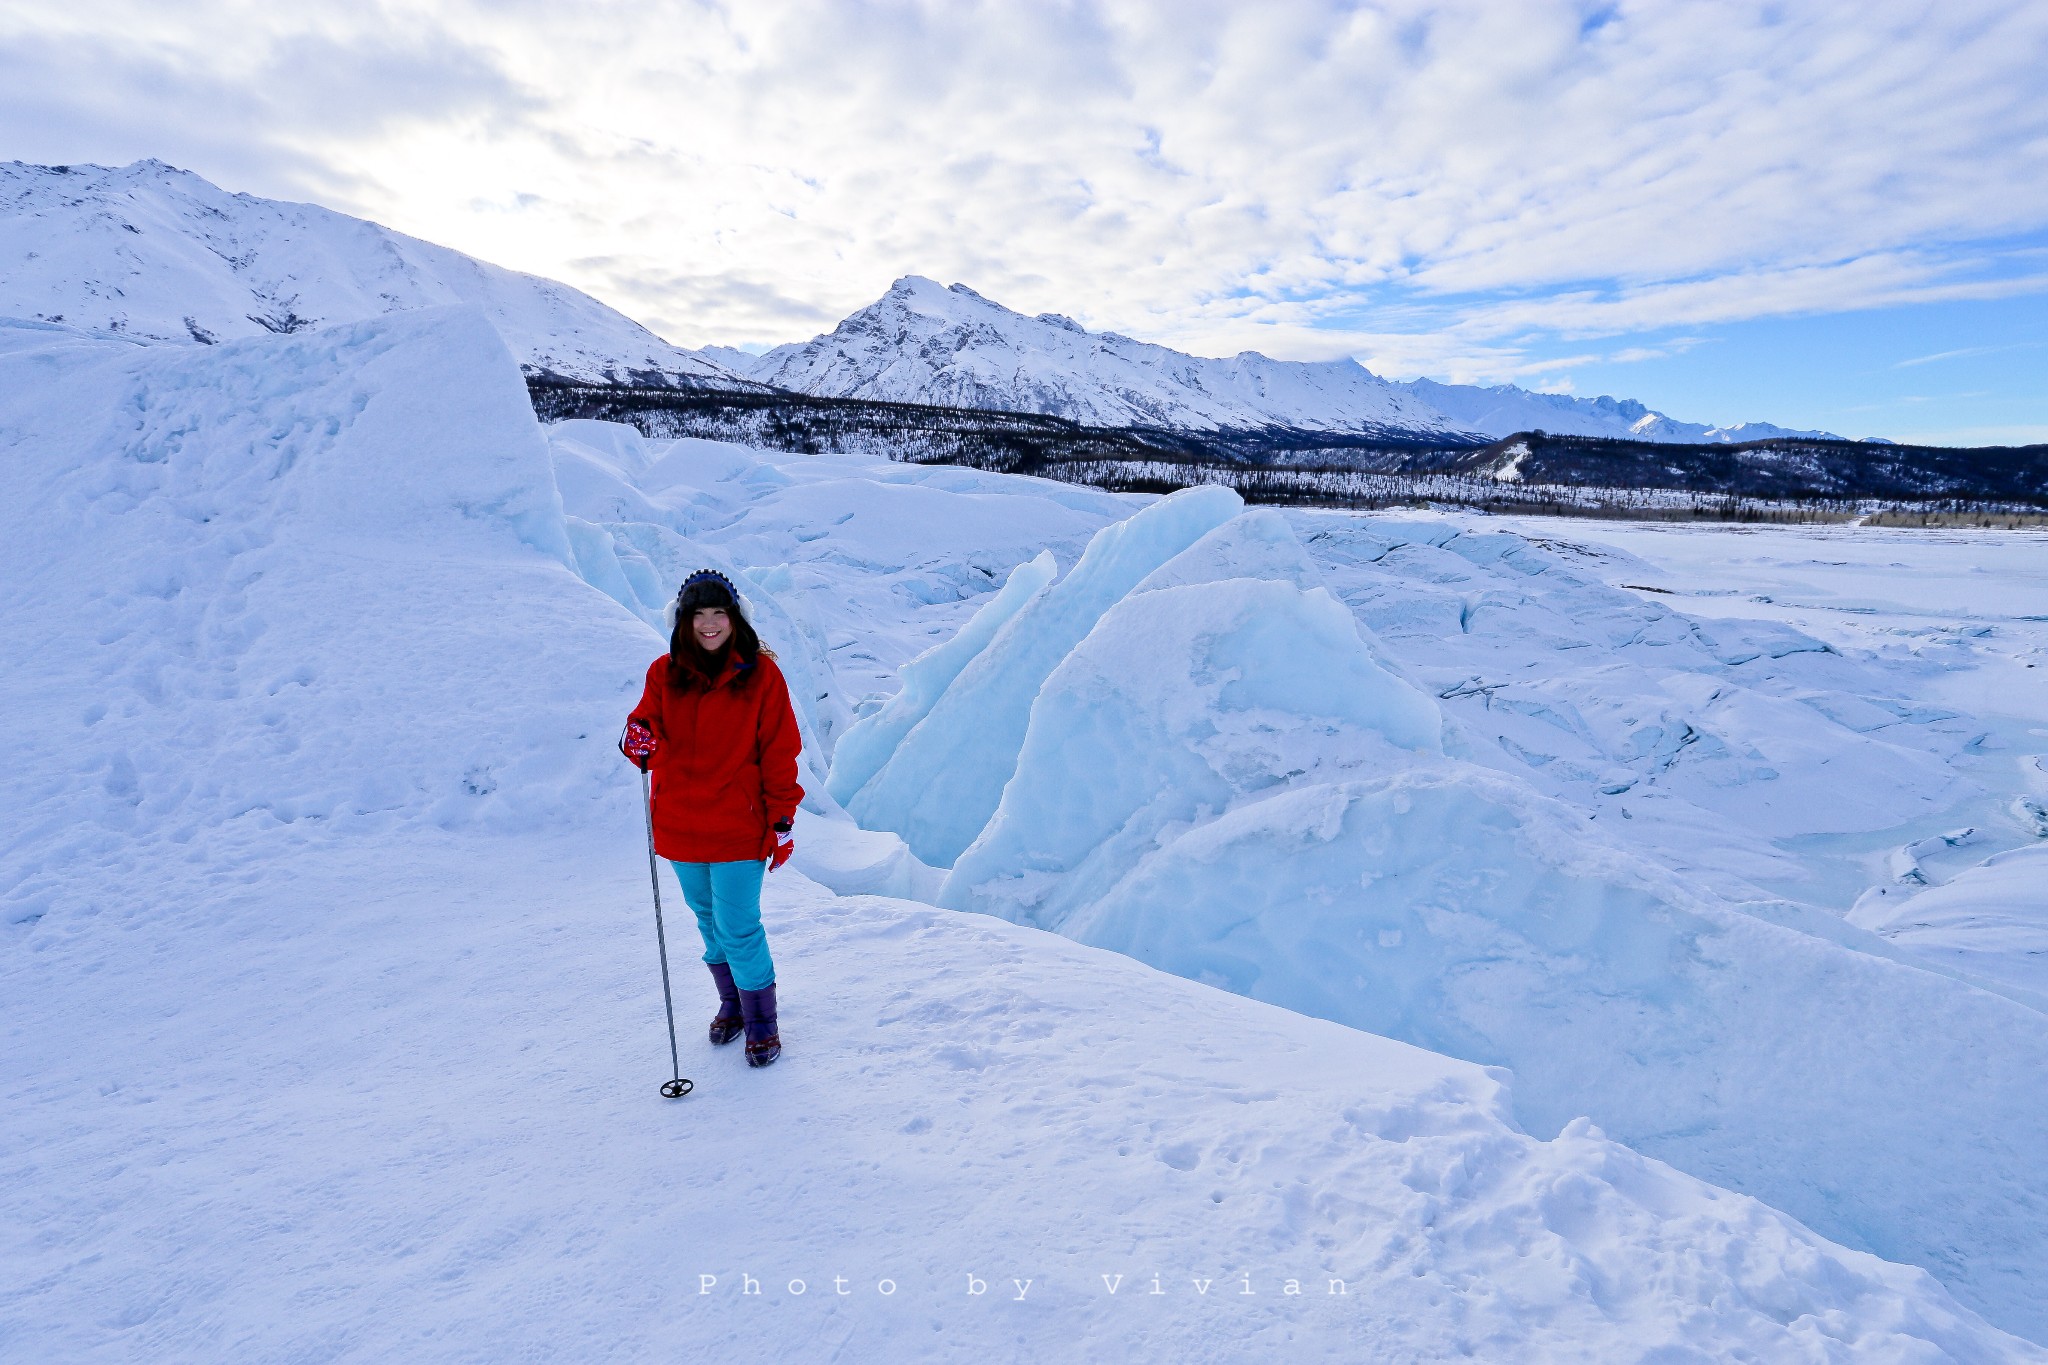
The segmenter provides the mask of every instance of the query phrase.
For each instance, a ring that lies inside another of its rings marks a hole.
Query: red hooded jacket
[[[710,687],[679,691],[667,685],[668,655],[649,665],[642,697],[629,718],[648,727],[658,740],[650,765],[655,848],[660,857],[676,862],[732,862],[765,859],[774,849],[773,825],[792,819],[804,792],[797,780],[800,735],[783,676],[771,656],[763,652],[751,666],[733,656],[719,680]]]

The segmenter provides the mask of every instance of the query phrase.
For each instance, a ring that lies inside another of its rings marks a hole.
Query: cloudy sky
[[[1762,420],[1862,434],[1963,441],[2048,440],[2048,6],[2040,0],[1520,0],[1370,3],[899,3],[643,0],[443,0],[439,3],[13,0],[0,11],[0,159],[118,164],[154,155],[236,190],[320,202],[501,263],[573,282],[682,344],[768,344],[811,336],[910,272],[968,284],[995,300],[1207,354],[1352,355],[1380,373],[1633,396],[1687,420]]]

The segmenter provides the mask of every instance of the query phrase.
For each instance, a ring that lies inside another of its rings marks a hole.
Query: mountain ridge
[[[1387,380],[1349,358],[1317,362],[1277,360],[1256,351],[1204,358],[1109,331],[1093,332],[1061,313],[1018,314],[969,287],[908,274],[826,334],[752,355],[728,347],[678,348],[600,301],[558,281],[507,269],[324,207],[226,191],[193,173],[150,158],[121,167],[0,162],[0,316],[59,323],[149,343],[198,344],[368,318],[409,308],[463,304],[482,309],[533,379],[639,387],[747,391],[763,385],[804,395],[1046,415],[1100,428],[1139,428],[1186,432],[1326,431],[1352,438],[1496,440],[1525,431],[1658,442],[1735,444],[1773,438],[1842,439],[1753,421],[1724,427],[1678,421],[1635,400],[1538,393],[1516,387]]]
[[[75,326],[152,343],[200,344],[367,318],[413,308],[464,303],[482,310],[530,375],[620,383],[745,386],[746,381],[700,356],[673,345],[589,295],[553,280],[507,269],[330,209],[226,191],[198,175],[150,158],[121,167],[0,162],[0,315]]]
[[[1229,358],[1198,357],[1110,332],[1090,332],[1066,316],[1048,313],[1030,317],[993,302],[963,283],[944,287],[919,275],[901,276],[878,301],[853,313],[822,337],[769,350],[740,372],[757,381],[816,396],[1032,412],[1103,427],[1152,427],[1199,431],[1285,426],[1359,433],[1383,429],[1407,432],[1446,432],[1453,430],[1439,415],[1349,359],[1318,363],[1276,361],[1250,350]],[[737,367],[736,353],[719,351],[720,361]]]
[[[1737,443],[1786,438],[1841,440],[1832,433],[1751,421],[1724,427],[1678,421],[1635,400],[1538,393],[1511,385],[1452,385],[1429,379],[1390,382],[1349,358],[1322,362],[1283,361],[1247,349],[1229,357],[1200,357],[1107,331],[1094,333],[1060,313],[1025,315],[993,301],[962,282],[945,287],[921,275],[897,279],[880,299],[848,315],[828,333],[753,355],[728,347],[707,347],[696,353],[748,379],[818,397],[852,398],[1038,413],[1102,427],[1148,427],[1200,431],[1278,427],[1348,433],[1465,434],[1495,440],[1535,428],[1559,434],[1684,443]]]

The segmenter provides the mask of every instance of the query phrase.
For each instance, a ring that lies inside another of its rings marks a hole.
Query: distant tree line
[[[1495,442],[1392,428],[1337,433],[1280,427],[1227,431],[1095,427],[1041,414],[803,395],[756,385],[740,390],[666,383],[601,386],[536,375],[527,381],[535,410],[543,421],[591,418],[629,424],[651,438],[693,437],[803,453],[850,452],[1056,479],[1119,491],[1166,492],[1196,484],[1224,484],[1254,503],[1372,509],[1436,503],[1523,514],[1750,522],[1838,521],[1877,515],[1922,518],[1885,524],[2037,524],[2048,511],[2048,446],[1950,448],[1788,438],[1735,445],[1658,443],[1530,432]]]

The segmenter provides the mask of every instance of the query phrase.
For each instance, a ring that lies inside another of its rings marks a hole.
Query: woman
[[[717,986],[721,1007],[709,1026],[710,1042],[723,1045],[744,1031],[748,1065],[769,1066],[780,1054],[776,1012],[775,973],[759,911],[763,871],[781,866],[793,852],[792,821],[804,791],[796,780],[801,741],[785,680],[746,619],[731,580],[708,568],[686,578],[675,605],[669,653],[650,665],[641,699],[629,718],[620,749],[642,769],[651,769],[655,852],[672,863],[705,944],[704,959]]]

